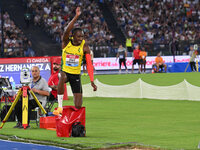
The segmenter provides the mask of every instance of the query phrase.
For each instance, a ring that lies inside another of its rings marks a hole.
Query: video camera
[[[28,68],[24,68],[21,70],[20,77],[20,82],[21,84],[25,84],[28,85],[31,81],[30,72]]]
[[[0,78],[0,97],[1,99],[3,95],[4,97],[7,93],[6,94],[5,89],[11,89],[12,86],[11,85],[9,81],[9,78],[1,77]]]
[[[5,87],[9,89],[10,87],[11,89],[11,85],[9,81],[9,78],[0,77],[0,88],[5,88]]]

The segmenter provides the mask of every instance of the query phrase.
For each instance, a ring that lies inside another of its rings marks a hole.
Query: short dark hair
[[[72,35],[73,35],[78,31],[82,31],[82,29],[80,28],[74,28],[72,31]]]

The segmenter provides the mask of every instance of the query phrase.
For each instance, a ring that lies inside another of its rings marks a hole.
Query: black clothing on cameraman
[[[22,98],[20,98],[15,107],[15,113],[17,117],[18,121],[18,122],[22,124],[22,108],[23,110],[22,105]],[[34,99],[30,99],[32,100],[28,100],[28,125],[30,122],[30,117],[32,109],[36,109],[34,108],[38,107],[38,105]]]

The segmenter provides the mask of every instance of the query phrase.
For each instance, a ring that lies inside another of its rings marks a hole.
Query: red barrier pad
[[[40,128],[46,128],[44,129],[49,128],[56,128],[56,116],[49,116],[45,117],[40,117]]]
[[[63,112],[61,117],[60,115],[57,119],[56,117],[56,128],[57,136],[60,137],[70,137],[71,135],[72,125],[76,122],[81,122],[81,124],[85,126],[85,107],[83,107],[79,109],[77,109],[73,106],[64,106],[63,108]]]

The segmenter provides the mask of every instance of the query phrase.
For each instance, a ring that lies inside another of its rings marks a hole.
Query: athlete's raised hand
[[[76,10],[76,15],[79,16],[81,15],[81,11],[80,7],[77,7]]]

